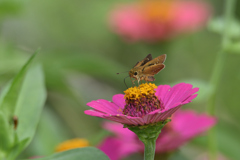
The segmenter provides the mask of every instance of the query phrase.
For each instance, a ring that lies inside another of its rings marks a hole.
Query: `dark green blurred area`
[[[127,43],[109,29],[108,22],[109,12],[114,6],[122,1],[107,0],[103,1],[65,0],[52,0],[16,1],[12,0],[4,1],[0,0],[0,87],[8,82],[36,49],[41,48],[37,58],[44,68],[48,93],[48,97],[35,138],[30,145],[19,158],[25,158],[33,156],[42,156],[52,154],[57,144],[65,140],[76,137],[87,138],[93,145],[97,145],[108,133],[101,128],[102,119],[85,115],[83,111],[90,108],[85,105],[91,100],[102,99],[110,100],[114,94],[122,93],[126,88],[123,80],[127,73],[117,75],[116,73],[130,70],[133,65],[150,53],[155,57],[161,54],[167,54],[166,68],[156,76],[155,84],[175,84],[179,82],[189,82],[200,88],[199,95],[193,102],[183,107],[183,109],[189,108],[201,112],[206,112],[206,103],[210,88],[208,84],[216,57],[221,44],[221,36],[210,31],[205,28],[193,34],[187,34],[165,42],[153,44],[149,44],[141,42],[135,43]],[[240,159],[239,153],[240,143],[240,119],[239,115],[240,111],[239,93],[240,89],[240,72],[239,68],[240,54],[228,54],[218,90],[216,114],[218,118],[217,133],[218,147],[221,153],[231,159]],[[207,151],[207,137],[200,137],[180,149],[172,159],[192,159],[196,156]],[[223,12],[224,0],[211,0],[210,2],[215,10],[214,17],[221,16]],[[238,0],[236,16],[240,17],[240,4]],[[138,155],[133,155],[132,159],[139,159]],[[126,83],[131,86],[130,78]]]

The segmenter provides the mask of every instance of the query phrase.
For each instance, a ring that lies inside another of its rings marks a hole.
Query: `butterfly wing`
[[[146,76],[145,79],[145,81],[155,81],[155,78],[152,76]]]
[[[152,60],[152,56],[153,55],[149,54],[141,61],[137,62],[135,66],[133,68],[145,65],[146,63]]]
[[[153,65],[150,66],[146,66],[143,70],[143,74],[150,75],[154,75],[158,73],[160,71],[165,67],[165,65],[161,63]]]
[[[149,66],[157,64],[165,63],[164,62],[166,58],[166,54],[162,54],[164,55],[161,55],[146,63],[145,64],[146,67]]]

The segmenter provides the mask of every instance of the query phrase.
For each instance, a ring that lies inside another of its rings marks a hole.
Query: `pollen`
[[[137,87],[136,86],[134,87],[128,88],[125,92],[124,90],[125,95],[125,97],[124,95],[125,100],[130,100],[139,99],[143,97],[143,96],[147,96],[155,93],[155,92],[154,88],[155,89],[158,87],[154,84],[150,83],[144,83]]]
[[[124,96],[126,104],[124,108],[122,113],[128,116],[137,117],[142,117],[151,112],[157,109],[164,109],[163,104],[155,95],[155,89],[158,87],[154,84],[150,83],[144,83],[146,84],[142,84],[137,87],[132,87],[123,92],[125,93],[125,96]]]
[[[64,142],[58,145],[55,150],[56,152],[60,152],[72,149],[85,147],[89,146],[89,144],[88,140],[84,139],[76,138],[77,139],[72,139]]]

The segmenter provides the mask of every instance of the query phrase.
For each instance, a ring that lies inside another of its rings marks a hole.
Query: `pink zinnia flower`
[[[130,88],[125,91],[125,95],[121,94],[114,95],[111,102],[101,99],[87,103],[87,105],[93,108],[93,110],[86,110],[85,113],[86,114],[110,120],[131,126],[139,126],[156,123],[164,121],[183,105],[189,103],[198,95],[194,93],[198,92],[198,88],[191,88],[194,87],[190,84],[184,83],[180,83],[172,87],[168,85],[161,85],[157,87],[156,85],[150,83],[148,84],[142,84],[138,87]]]
[[[177,149],[182,145],[191,139],[201,134],[206,131],[210,128],[216,123],[216,119],[212,117],[208,116],[204,114],[197,114],[193,111],[189,110],[183,111],[178,110],[172,117],[172,121],[167,124],[162,130],[156,142],[156,154],[160,154],[169,152],[173,151]],[[117,136],[113,137],[107,137],[99,147],[99,148],[109,156],[111,160],[118,160],[131,154],[139,152],[143,152],[144,148],[143,144],[137,137],[135,133],[126,128],[123,128],[123,125],[117,123],[107,122],[104,124],[104,128],[112,132]],[[110,149],[115,147],[115,150]]]
[[[205,3],[197,1],[169,0],[145,0],[140,2],[123,5],[119,5],[111,14],[110,21],[110,25],[115,32],[123,36],[129,40],[134,41],[140,40],[149,41],[155,41],[168,39],[172,37],[181,33],[194,31],[200,28],[205,25],[210,15],[210,7]]]

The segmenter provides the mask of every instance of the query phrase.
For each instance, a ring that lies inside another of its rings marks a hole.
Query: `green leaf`
[[[208,25],[209,30],[210,30],[216,33],[223,34],[224,32],[224,19],[220,17],[218,18],[216,18],[210,21]],[[229,36],[232,38],[240,38],[240,22],[236,20],[232,20],[229,29],[228,27],[229,32]]]
[[[16,1],[12,1],[6,0],[2,1],[2,0],[0,2],[0,20],[3,17],[11,15],[15,15],[15,14],[19,13],[19,12],[21,8],[21,3]]]
[[[227,52],[236,54],[240,54],[240,41],[238,42],[232,42],[232,43],[228,45],[226,51],[227,49]]]
[[[63,87],[59,84],[56,86],[55,76],[56,78],[56,73],[61,73],[65,70],[74,70],[93,76],[97,78],[103,79],[112,83],[116,83],[117,85],[122,84],[124,87],[123,78],[126,77],[127,72],[126,74],[119,75],[115,74],[118,72],[127,71],[130,69],[106,57],[95,55],[94,56],[90,53],[86,54],[80,53],[82,54],[71,54],[71,56],[66,56],[66,54],[62,54],[58,53],[56,56],[56,54],[49,54],[49,56],[45,57],[43,57],[44,65],[48,73],[47,74],[48,84],[50,81],[51,85],[50,83],[49,85],[59,87]],[[55,61],[57,55],[58,61]],[[55,77],[52,76],[54,75]]]
[[[94,159],[101,160],[109,160],[109,159],[103,152],[96,148],[92,147],[87,147],[83,148],[79,148],[71,150],[70,150],[63,152],[57,153],[47,157],[35,159],[38,160],[81,160],[96,160]]]
[[[239,154],[240,142],[235,139],[238,139],[240,133],[239,130],[237,130],[235,126],[225,122],[222,121],[224,120],[221,120],[216,127],[217,127],[216,138],[219,152],[221,153],[230,159],[236,160],[239,159]],[[203,148],[207,148],[207,143],[208,141],[206,136],[202,136],[194,139],[192,142],[197,145],[202,147]]]
[[[27,148],[28,152],[34,153],[34,155],[47,155],[52,154],[56,146],[64,141],[70,137],[69,130],[66,130],[66,126],[61,123],[63,122],[59,121],[59,117],[55,114],[53,110],[50,109],[50,107],[45,107],[42,114],[41,118],[39,122],[37,130],[33,140]]]
[[[27,62],[22,68],[12,81],[9,87],[6,87],[3,95],[0,95],[4,97],[0,99],[2,99],[0,106],[0,110],[2,110],[4,114],[5,114],[8,119],[12,119],[10,118],[14,116],[13,115],[17,102],[19,93],[20,93],[21,88],[24,77],[29,67],[29,66],[34,58],[37,52],[34,54],[33,54]]]
[[[18,154],[29,144],[34,135],[40,115],[42,109],[46,98],[46,94],[44,82],[44,78],[42,70],[39,65],[29,69],[31,63],[37,52],[30,57],[30,58],[13,80],[3,89],[0,99],[0,110],[1,110],[6,122],[5,125],[6,126],[3,130],[4,132],[8,132],[7,138],[12,138],[15,144],[12,143],[10,147],[9,146],[7,151],[9,159],[15,159]],[[15,131],[9,122],[11,122],[14,114],[18,119],[18,125]]]
[[[11,150],[10,154],[8,154],[7,159],[8,160],[15,160],[15,159],[18,155],[23,149],[26,145],[29,140],[29,138],[27,138],[23,140],[22,141],[17,143]]]
[[[10,88],[12,81],[10,81],[6,86],[5,85],[1,91],[0,98],[0,103],[1,105],[6,95]],[[1,107],[0,109],[1,111]]]
[[[16,131],[18,136],[19,141],[21,141],[27,138],[28,138],[28,143],[25,144],[25,146],[29,144],[35,133],[36,128],[39,121],[40,115],[46,99],[46,93],[44,81],[44,77],[41,66],[37,65],[29,70],[27,73],[23,83],[21,91],[19,95],[14,115],[18,116],[19,124]]]
[[[0,159],[4,157],[1,157],[2,156],[6,155],[7,152],[13,144],[13,136],[11,136],[10,131],[10,126],[8,121],[5,115],[0,111],[0,155]]]

